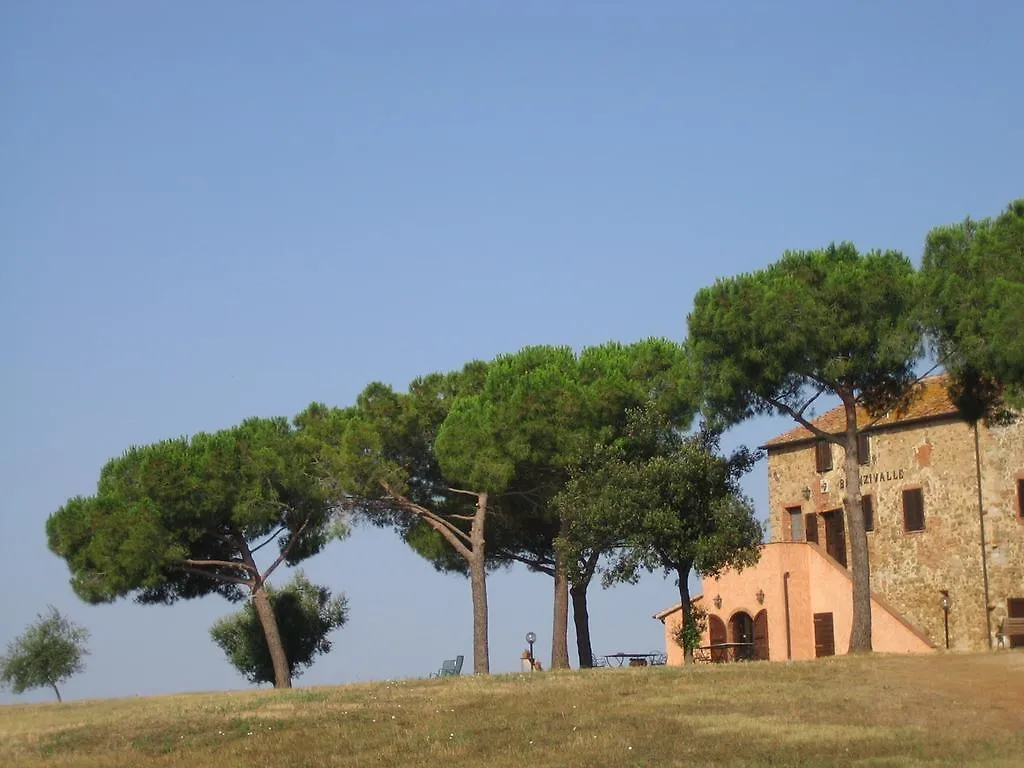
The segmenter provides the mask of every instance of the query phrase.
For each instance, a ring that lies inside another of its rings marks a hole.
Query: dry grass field
[[[404,681],[275,692],[271,690],[0,707],[0,766],[246,766],[485,766],[860,765],[871,766],[960,765],[1024,766],[1024,652],[1011,651],[994,654],[843,658],[788,664],[754,663],[673,668],[643,668]]]

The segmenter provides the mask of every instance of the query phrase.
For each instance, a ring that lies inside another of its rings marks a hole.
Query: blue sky
[[[966,216],[990,216],[1024,192],[1020,34],[1024,7],[1014,2],[889,3],[479,2],[97,3],[6,3],[0,10],[0,165],[0,424],[0,485],[5,491],[0,523],[1,647],[50,602],[93,632],[88,670],[65,687],[69,698],[244,687],[207,635],[210,624],[233,607],[217,597],[171,607],[85,606],[69,591],[66,566],[45,548],[44,520],[70,496],[92,492],[102,463],[130,445],[231,425],[250,415],[293,415],[314,399],[345,406],[372,379],[402,387],[415,376],[538,343],[585,345],[657,335],[681,339],[694,292],[719,276],[760,268],[789,248],[820,247],[834,240],[901,250],[917,262],[927,229]],[[460,578],[436,574],[387,531],[359,529],[305,565],[307,575],[349,595],[352,620],[299,685],[424,675],[457,653],[472,654],[469,588]],[[492,670],[513,671],[530,629],[546,662],[550,643],[551,579],[516,569],[490,581]],[[654,575],[635,586],[593,591],[591,611],[596,652],[661,648],[661,626],[650,616],[676,598],[673,582]],[[730,432],[730,443],[757,444],[790,426],[784,419],[760,419]],[[763,462],[746,481],[762,518],[767,513]]]

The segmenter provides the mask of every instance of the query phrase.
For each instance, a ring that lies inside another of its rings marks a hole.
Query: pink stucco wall
[[[762,546],[759,564],[741,571],[727,571],[717,578],[704,579],[701,606],[710,613],[719,616],[727,625],[734,614],[742,610],[754,618],[762,609],[767,612],[770,661],[815,658],[814,613],[832,612],[834,624],[835,653],[847,653],[852,617],[852,591],[849,573],[821,551],[816,545],[800,542],[779,542]],[[896,616],[887,605],[876,598],[872,602],[872,643],[874,651],[894,653],[927,652],[933,648],[926,639]],[[664,621],[668,664],[682,664],[682,653],[672,635],[682,619],[679,609],[658,615]],[[785,585],[788,581],[790,656],[787,649]],[[763,592],[763,603],[758,602],[758,591]],[[703,645],[711,641],[706,632]],[[716,597],[721,599],[721,607],[715,605]]]

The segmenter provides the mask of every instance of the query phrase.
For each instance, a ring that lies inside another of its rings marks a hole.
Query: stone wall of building
[[[986,649],[1006,611],[1007,597],[1024,597],[1024,522],[1017,499],[1016,479],[1024,476],[1024,420],[1008,427],[979,428],[990,612],[985,607],[973,428],[952,418],[890,425],[871,433],[870,463],[861,467],[861,492],[873,496],[874,529],[868,536],[873,588],[941,648],[945,644],[944,615],[940,602],[942,590],[948,590],[951,603],[949,614],[949,647],[962,650]],[[813,441],[770,447],[768,461],[771,541],[788,541],[793,537],[788,508],[800,508],[802,512],[820,514],[844,506],[843,448],[832,445],[833,470],[817,473]],[[925,527],[922,531],[904,531],[902,491],[918,487],[923,491]],[[825,525],[818,517],[819,542],[825,547]],[[847,528],[846,544],[849,563],[849,537]],[[799,539],[805,535],[802,528],[795,533]]]
[[[988,429],[981,428],[979,432],[982,458],[982,478],[990,604],[992,608],[992,631],[997,630],[1000,620],[1007,615],[1007,597],[1024,598],[1024,501],[1017,496],[1017,481],[1024,478],[1024,419],[1011,426]]]

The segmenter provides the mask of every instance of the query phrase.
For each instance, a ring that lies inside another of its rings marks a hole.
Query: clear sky
[[[415,376],[538,343],[585,345],[657,335],[681,339],[695,290],[722,276],[765,266],[788,248],[820,247],[835,239],[901,250],[916,261],[930,226],[995,213],[1024,192],[1023,4],[1016,2],[547,2],[149,2],[7,2],[0,9],[0,425],[0,585],[0,647],[51,603],[93,632],[88,670],[65,686],[70,699],[245,686],[208,637],[209,625],[234,607],[216,596],[177,606],[85,606],[70,592],[65,564],[45,548],[44,521],[71,495],[92,493],[101,465],[131,444],[229,426],[251,415],[293,415],[314,400],[346,406],[371,379],[403,387]],[[352,616],[332,652],[298,680],[298,685],[424,675],[455,654],[472,655],[469,584],[435,572],[388,531],[360,529],[305,564],[311,578],[349,595]],[[539,657],[548,661],[552,580],[515,568],[490,580],[492,670],[516,670],[526,630],[537,631]],[[595,652],[662,648],[661,625],[650,616],[678,599],[673,582],[654,575],[636,586],[592,591]],[[791,426],[782,418],[758,420],[730,432],[730,443],[757,444]],[[767,514],[763,463],[746,481],[762,518]],[[45,689],[21,700],[49,699]]]

